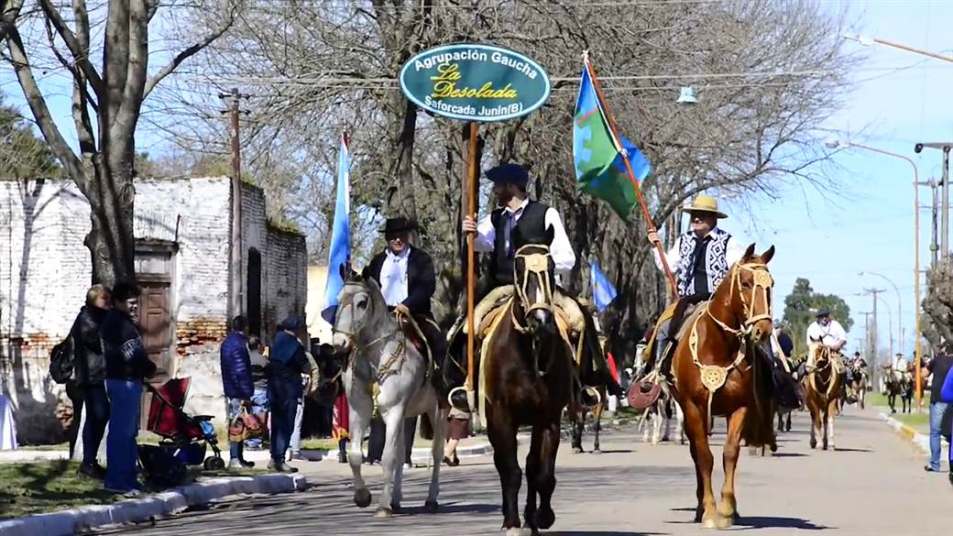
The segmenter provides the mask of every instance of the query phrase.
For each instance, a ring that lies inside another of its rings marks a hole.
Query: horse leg
[[[678,431],[679,429],[680,444],[684,445],[686,443],[685,418],[684,413],[680,405],[676,401],[675,405],[676,419],[676,424]]]
[[[836,450],[835,441],[835,417],[829,411],[828,415],[827,432],[829,440],[825,441],[825,443],[829,443],[831,450]]]
[[[517,426],[512,423],[504,408],[495,405],[488,407],[488,437],[493,448],[494,463],[499,475],[502,491],[503,528],[508,536],[519,535],[520,519],[518,509],[518,496],[522,478],[522,472],[517,461],[517,442],[516,438]]]
[[[811,416],[811,424],[810,447],[811,449],[815,449],[817,445],[817,435],[819,435],[820,431],[821,422],[820,409],[812,405],[808,408]]]
[[[439,482],[439,474],[444,454],[446,425],[449,409],[442,409],[435,403],[433,408],[429,414],[433,429],[432,456],[433,465],[430,485],[428,493],[428,497],[425,503],[425,511],[429,513],[436,513],[438,506]]]
[[[353,474],[354,502],[359,508],[366,508],[372,502],[372,496],[362,477],[361,470],[363,459],[363,440],[365,431],[368,427],[371,419],[372,403],[369,396],[359,396],[360,388],[348,393],[349,407],[349,432],[350,438],[347,458]]]
[[[721,495],[721,499],[718,509],[718,514],[722,517],[717,521],[719,529],[730,528],[738,517],[735,490],[735,474],[740,451],[741,438],[747,407],[741,407],[731,414],[728,420],[728,428],[723,451],[723,464],[725,477]]]
[[[560,438],[559,431],[559,419],[557,415],[540,431],[539,438],[540,446],[538,450],[539,470],[536,476],[536,488],[539,494],[540,502],[539,509],[536,514],[535,525],[543,529],[549,529],[555,522],[555,514],[551,505],[551,499],[556,485],[555,470],[555,465]]]
[[[786,419],[786,427],[785,431],[789,432],[791,431],[791,427],[792,415],[793,411],[789,411],[787,414]]]
[[[524,518],[524,528],[530,529],[534,534],[538,532],[537,509],[537,499],[539,476],[541,469],[541,463],[540,450],[542,443],[541,438],[542,428],[540,424],[534,424],[531,439],[529,452],[526,459],[525,471],[527,484],[526,503],[523,514]]]
[[[652,427],[651,442],[653,445],[657,445],[660,440],[662,424],[664,417],[663,413],[664,409],[660,404],[657,408],[657,412],[653,415]]]
[[[582,436],[584,432],[585,416],[585,410],[575,404],[571,404],[569,412],[572,423],[572,449],[574,453],[580,453],[584,452],[582,445]]]
[[[600,443],[601,419],[605,407],[603,403],[599,403],[593,411],[594,421],[594,445],[593,454],[601,454]]]
[[[403,437],[404,429],[404,407],[396,406],[388,409],[382,416],[385,422],[386,431],[384,452],[382,458],[382,463],[384,475],[383,490],[379,506],[375,516],[380,517],[389,517],[393,514],[393,510],[399,507],[400,498],[394,493],[395,483],[401,478],[404,460],[404,441]],[[399,482],[395,485],[399,489]]]
[[[703,413],[693,401],[687,399],[682,409],[685,413],[685,426],[689,439],[691,454],[695,464],[697,485],[696,494],[698,501],[695,518],[695,522],[703,522],[706,528],[716,528],[717,512],[711,482],[711,476],[714,460],[709,446],[708,435],[705,425],[709,417]]]
[[[820,416],[820,433],[822,433],[822,450],[828,450],[829,444],[828,429],[829,431],[829,423],[833,416],[832,406],[834,406],[835,402],[829,402],[827,405],[822,407],[819,412]]]

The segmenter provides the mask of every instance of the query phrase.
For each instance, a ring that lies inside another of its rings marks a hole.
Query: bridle
[[[379,364],[376,375],[378,385],[387,377],[398,372],[406,356],[407,337],[398,326],[362,345],[358,344],[357,335],[366,327],[363,323],[356,331],[350,332],[340,330],[337,325],[337,315],[331,333],[339,334],[345,338],[350,348],[344,369],[350,366],[353,360],[353,356],[358,353],[365,353],[373,347],[398,335],[403,335],[397,350]],[[341,301],[338,305],[339,310],[351,309],[355,308],[353,294]],[[359,281],[352,281],[344,283],[344,288],[351,286],[367,290],[367,285]],[[367,315],[365,315],[365,324]]]
[[[519,248],[514,255],[514,282],[518,282],[519,278],[516,272],[517,260],[522,260],[524,266],[525,276],[521,283],[514,285],[519,301],[524,313],[524,318],[534,311],[543,310],[553,314],[553,290],[549,269],[551,258],[549,247],[545,245],[529,244]],[[532,278],[536,279],[539,288],[535,300],[531,301],[527,292],[528,284]],[[526,333],[529,329],[520,323],[516,317],[515,312],[511,307],[511,314],[514,326],[520,333]],[[531,248],[534,252],[528,253]]]
[[[736,263],[729,272],[729,297],[734,295],[736,285],[738,288],[743,307],[743,325],[739,328],[734,328],[715,316],[710,307],[706,307],[707,314],[723,330],[740,337],[750,334],[753,327],[759,321],[772,319],[770,300],[770,295],[774,282],[773,278],[768,271],[765,263],[758,262]],[[741,278],[744,271],[752,274],[753,284],[750,293],[746,294],[742,287]],[[760,305],[763,312],[758,313],[756,308]]]
[[[523,311],[524,321],[533,311],[542,310],[554,315],[554,291],[550,275],[550,263],[552,258],[549,247],[543,244],[528,244],[519,248],[514,255],[513,269],[514,285],[518,300]],[[536,346],[537,342],[536,337],[532,337],[531,342],[534,367],[540,377],[545,376],[551,369],[555,359],[549,359],[545,370],[541,370],[539,366],[539,352]],[[515,311],[515,305],[510,305],[510,313],[513,326],[520,334],[525,334],[529,331],[529,327],[520,323]],[[527,289],[531,279],[535,279],[538,287],[535,299],[531,301],[528,295]],[[524,276],[521,281],[517,269],[517,260],[521,260],[524,268]]]

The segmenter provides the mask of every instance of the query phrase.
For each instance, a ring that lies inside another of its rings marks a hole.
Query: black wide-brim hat
[[[529,177],[527,169],[521,165],[513,163],[508,163],[499,165],[489,170],[485,174],[486,178],[496,184],[513,184],[517,186],[524,187],[527,185]]]
[[[405,217],[396,217],[394,218],[388,218],[382,231],[385,234],[390,234],[417,230],[417,223]]]
[[[818,318],[827,317],[831,316],[831,313],[829,309],[819,309],[815,315],[817,319]]]

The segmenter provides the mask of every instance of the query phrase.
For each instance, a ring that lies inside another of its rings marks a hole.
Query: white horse
[[[671,440],[671,435],[673,424],[679,435],[679,444],[686,444],[686,439],[684,428],[684,415],[680,406],[675,399],[668,394],[664,390],[654,404],[646,408],[646,422],[642,424],[643,442],[654,445]]]
[[[425,507],[426,512],[435,512],[438,506],[439,472],[443,456],[444,436],[448,410],[439,408],[437,393],[430,381],[428,360],[412,344],[393,315],[389,312],[378,285],[372,280],[348,279],[339,295],[339,304],[333,325],[333,344],[337,350],[348,352],[349,360],[343,379],[349,407],[351,441],[348,456],[354,479],[354,500],[358,507],[367,507],[373,499],[361,475],[363,458],[362,441],[371,421],[375,400],[386,426],[386,437],[382,461],[384,485],[376,517],[389,517],[400,507],[402,496],[401,488],[405,442],[403,425],[405,417],[423,416],[422,429],[426,430],[429,423],[433,432],[432,452],[433,460],[431,481]]]

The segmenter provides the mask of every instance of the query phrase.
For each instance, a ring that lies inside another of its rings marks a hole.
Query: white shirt
[[[381,268],[381,290],[387,306],[395,306],[403,302],[408,297],[408,261],[411,247],[407,246],[398,254],[394,254],[389,248],[386,252],[386,257]]]
[[[557,275],[564,275],[571,271],[576,262],[576,257],[558,212],[550,206],[544,215],[546,228],[552,227],[554,234],[553,242],[550,246],[550,254],[554,262]],[[494,251],[495,230],[489,214],[479,221],[474,242],[475,250],[481,252],[490,252]],[[503,211],[513,213],[514,223],[518,221],[522,215],[525,208],[529,204],[529,199],[525,199],[517,209],[513,210],[506,206]],[[507,249],[510,244],[506,244]]]
[[[726,245],[726,260],[729,268],[742,259],[747,248],[742,241],[731,235]],[[681,260],[680,249],[682,236],[679,236],[674,245],[666,254],[666,259],[671,270],[675,271]],[[653,247],[652,251],[654,255],[656,264],[659,270],[663,270],[661,259],[658,249]]]
[[[814,344],[813,339],[820,339],[821,343],[828,347],[833,347],[840,343],[847,341],[847,335],[840,323],[832,319],[826,327],[820,325],[816,320],[808,327],[806,336],[808,345]]]

